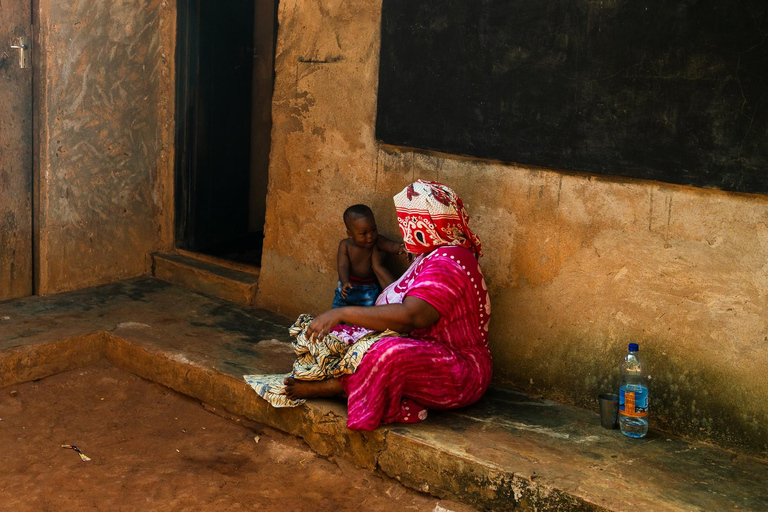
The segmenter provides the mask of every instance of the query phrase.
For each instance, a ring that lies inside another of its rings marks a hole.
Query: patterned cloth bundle
[[[367,350],[381,338],[401,336],[392,330],[376,331],[350,326],[340,326],[332,330],[321,340],[310,341],[304,333],[314,317],[303,313],[289,329],[289,334],[296,339],[291,343],[297,356],[291,374],[265,375],[245,375],[244,379],[259,395],[275,407],[295,407],[304,403],[304,399],[294,400],[287,397],[283,382],[286,377],[292,377],[298,380],[311,381],[325,380],[351,374],[355,372]]]

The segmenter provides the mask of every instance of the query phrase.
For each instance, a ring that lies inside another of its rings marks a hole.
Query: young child
[[[405,250],[403,245],[379,235],[372,210],[366,205],[359,204],[348,207],[343,215],[348,237],[340,242],[338,250],[338,269],[339,281],[332,307],[336,308],[351,305],[372,306],[381,291],[395,280],[384,264],[385,254],[402,254]]]

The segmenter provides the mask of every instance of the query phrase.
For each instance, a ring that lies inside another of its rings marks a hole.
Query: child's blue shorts
[[[361,306],[373,306],[378,296],[381,292],[381,287],[377,284],[354,284],[347,294],[346,299],[342,298],[341,293],[341,284],[339,281],[334,298],[332,308],[335,308],[354,305]]]

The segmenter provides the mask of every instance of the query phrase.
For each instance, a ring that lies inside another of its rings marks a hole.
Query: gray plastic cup
[[[601,426],[608,429],[615,429],[617,426],[617,420],[619,401],[618,395],[616,394],[603,393],[598,396],[599,402]]]

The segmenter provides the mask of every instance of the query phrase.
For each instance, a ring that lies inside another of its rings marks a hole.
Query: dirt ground
[[[406,488],[395,481],[355,467],[345,460],[320,458],[299,439],[260,425],[233,421],[211,413],[196,401],[104,363],[94,366],[60,374],[42,380],[0,389],[0,510],[31,511],[108,510],[112,511],[183,510],[208,511],[252,510],[269,511],[373,511],[380,510],[449,511],[464,512],[472,509],[454,502],[442,501]],[[91,461],[84,462],[74,450],[60,447],[64,444],[76,445]]]

